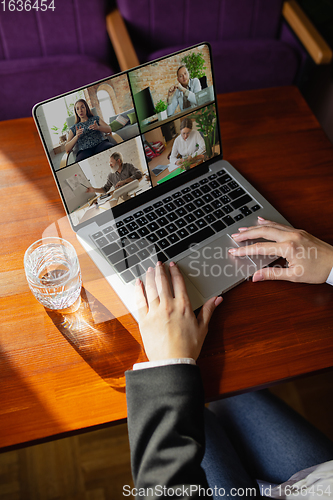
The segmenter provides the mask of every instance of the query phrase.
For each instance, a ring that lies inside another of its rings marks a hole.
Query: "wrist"
[[[333,266],[326,281],[326,283],[333,286]]]
[[[333,246],[330,245],[326,243],[323,244],[325,244],[327,249],[325,262],[322,263],[325,264],[327,279],[326,277],[325,282],[331,285],[333,285]]]
[[[196,361],[192,358],[168,358],[170,359],[165,359],[161,360],[144,362],[134,364],[133,366],[133,370],[136,370],[149,368],[161,366],[165,366],[175,364],[189,364],[196,365]]]

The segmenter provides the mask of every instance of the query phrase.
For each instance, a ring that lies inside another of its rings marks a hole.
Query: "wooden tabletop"
[[[96,269],[77,241],[69,226],[37,132],[31,118],[0,122],[0,177],[1,213],[0,287],[1,303],[0,361],[0,448],[45,438],[126,418],[125,382],[124,373],[135,362],[145,359],[137,324]],[[208,400],[269,385],[286,379],[329,368],[333,365],[333,287],[282,282],[255,282],[247,281],[226,294],[223,303],[214,314],[199,362]],[[218,98],[224,155],[295,227],[303,228],[333,245],[333,147],[296,88],[286,87],[222,95]],[[56,234],[60,232],[74,244],[79,255],[84,285],[81,308],[77,314],[64,316],[56,313],[47,313],[30,292],[24,275],[23,258],[26,248],[44,234]]]

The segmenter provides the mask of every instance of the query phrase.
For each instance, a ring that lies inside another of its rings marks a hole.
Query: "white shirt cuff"
[[[326,281],[326,283],[327,283],[333,286],[333,267]]]
[[[156,361],[152,361],[137,363],[133,365],[133,370],[137,370],[142,369],[153,367],[164,366],[174,364],[189,364],[196,365],[195,359],[191,358],[174,358],[172,359],[167,359]]]

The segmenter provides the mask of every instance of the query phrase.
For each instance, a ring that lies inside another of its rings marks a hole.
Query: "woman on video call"
[[[112,147],[115,143],[113,144],[103,136],[103,132],[112,134],[111,127],[104,122],[99,116],[94,116],[91,111],[87,103],[84,99],[80,99],[74,104],[75,120],[75,125],[71,127],[65,148],[67,153],[70,153],[76,144],[78,145],[78,150],[76,154],[76,161],[80,161],[93,155],[101,152]]]
[[[205,144],[203,138],[197,130],[193,130],[193,126],[191,118],[184,118],[180,125],[180,134],[175,140],[173,145],[171,154],[170,158],[170,162],[179,165],[183,163],[186,158],[190,157],[203,158],[203,154],[205,151]],[[178,159],[179,154],[182,158]]]

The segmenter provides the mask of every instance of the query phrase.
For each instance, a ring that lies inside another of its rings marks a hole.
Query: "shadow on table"
[[[92,369],[113,388],[121,392],[125,392],[125,371],[132,368],[133,364],[143,357],[143,350],[141,346],[119,321],[117,318],[110,319],[110,311],[82,286],[80,307],[76,312],[68,313],[46,310],[47,313],[55,325],[65,338]]]
[[[28,445],[33,440],[42,438],[46,435],[55,434],[59,434],[65,431],[64,426],[62,422],[55,413],[52,413],[52,406],[45,403],[42,392],[46,390],[46,382],[42,380],[45,373],[39,372],[39,378],[37,375],[29,377],[21,375],[20,364],[18,360],[22,355],[21,364],[25,356],[29,357],[28,352],[18,350],[17,359],[14,352],[5,352],[0,346],[1,392],[0,423],[1,430],[0,437],[0,448],[2,452]],[[34,372],[32,366],[30,371]]]

